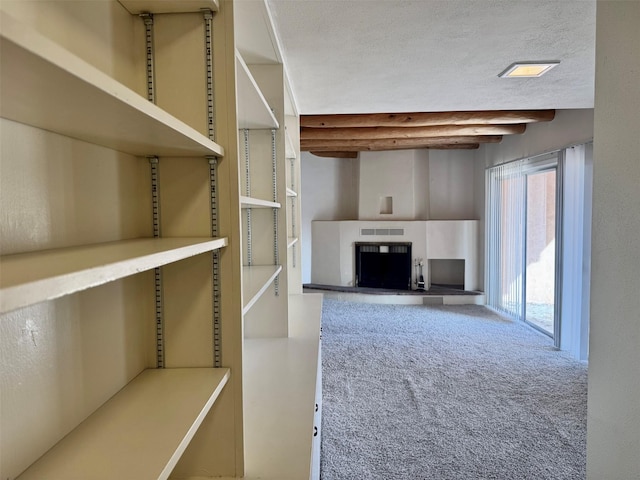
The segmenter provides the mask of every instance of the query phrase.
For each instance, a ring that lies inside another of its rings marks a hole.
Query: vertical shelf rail
[[[203,12],[204,19],[205,37],[205,58],[206,64],[207,114],[208,136],[212,141],[216,141],[215,124],[215,104],[213,68],[214,63],[213,40],[213,13],[210,9]]]
[[[212,251],[213,297],[213,316],[212,320],[213,324],[213,361],[215,369],[222,367],[221,352],[221,299],[220,254],[218,250]],[[211,213],[211,233],[212,237],[218,237],[217,195],[217,159],[214,157],[208,157],[209,166]]]
[[[248,129],[243,129],[243,133],[245,169],[245,195],[249,198],[251,195],[250,155],[249,148],[249,133]],[[252,249],[251,216],[251,207],[246,208],[247,241],[247,265],[252,266]]]
[[[272,179],[273,201],[277,203],[277,162],[276,139],[276,130],[272,128],[271,133],[272,166]],[[273,208],[273,223],[274,245],[274,264],[279,266],[278,230],[278,208]],[[279,275],[277,275],[274,281],[275,295],[279,296]]]
[[[296,237],[296,197],[292,195],[291,200],[291,221],[292,237]],[[295,159],[291,157],[290,162],[290,181],[291,189],[295,192]],[[294,243],[291,248],[292,248],[292,264],[293,268],[296,268],[296,244]]]
[[[156,267],[154,271],[155,312],[156,340],[156,354],[157,368],[164,368],[164,328],[163,305],[163,294],[162,271],[160,267]],[[153,228],[153,234],[154,238],[160,238],[161,234],[160,229],[160,213],[159,190],[159,161],[158,157],[148,157],[151,168],[151,180]]]
[[[154,271],[155,315],[156,357],[156,362],[157,368],[165,368],[164,337],[163,292],[162,271],[160,267],[156,267]],[[155,75],[154,52],[154,23],[152,14],[148,13],[144,13],[139,16],[143,19],[145,27],[146,76],[147,92],[147,98],[150,102],[155,104]],[[160,210],[159,187],[159,158],[152,155],[149,159],[151,170],[152,209],[153,221],[153,234],[154,238],[160,238],[161,234],[160,229]]]
[[[139,16],[143,19],[145,27],[146,57],[146,69],[147,91],[147,97],[150,102],[155,104],[155,76],[154,53],[154,34],[153,25],[154,27],[153,15],[149,13],[144,13]]]
[[[213,14],[212,10],[205,10],[203,14],[204,25],[206,76],[207,120],[208,136],[212,141],[216,141],[215,122],[215,89],[213,71],[214,60],[213,51]],[[221,289],[220,266],[220,252],[216,249],[212,254],[212,272],[213,280],[212,284],[213,306],[212,318],[213,366],[217,368],[222,367],[221,348]],[[217,169],[218,158],[212,156],[207,158],[209,166],[211,223],[211,237],[217,237],[219,233],[218,224]]]

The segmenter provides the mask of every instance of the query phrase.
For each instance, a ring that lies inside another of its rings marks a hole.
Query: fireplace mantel
[[[470,291],[478,289],[478,220],[443,220],[421,221],[409,221],[312,221],[312,265],[311,282],[317,284],[344,286],[355,286],[355,242],[362,242],[411,242],[413,260],[422,259],[424,264],[423,271],[426,289],[431,285],[429,260],[464,260],[464,289]],[[412,280],[415,287],[415,271],[412,271]]]

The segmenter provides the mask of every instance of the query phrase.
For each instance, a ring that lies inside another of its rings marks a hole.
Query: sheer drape
[[[523,173],[524,161],[517,161],[491,168],[488,173],[488,228],[487,277],[488,305],[520,319],[523,315],[523,274],[524,204],[526,183]]]

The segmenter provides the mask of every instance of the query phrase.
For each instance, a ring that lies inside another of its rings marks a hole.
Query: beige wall
[[[587,447],[587,478],[591,480],[640,479],[640,344],[640,289],[639,285],[640,191],[640,1],[607,1],[597,3],[596,68],[593,187],[592,272]]]
[[[550,122],[544,122],[528,125],[525,134],[505,136],[500,144],[483,144],[476,154],[476,158],[486,167],[494,165],[558,150],[573,145],[587,143],[593,138],[593,123],[594,109],[578,109],[576,110],[558,110],[554,119]]]
[[[392,152],[360,152],[358,220],[427,220],[420,215],[428,214],[429,189],[428,176],[428,150],[403,150]],[[392,213],[382,213],[381,206],[381,199],[388,197],[392,199]]]
[[[430,213],[428,218],[432,220],[461,220],[476,219],[474,178],[475,178],[474,166],[476,162],[475,152],[471,150],[429,150],[429,161],[428,184],[430,203]]]
[[[325,158],[318,157],[306,152],[301,152],[301,183],[302,195],[301,213],[302,221],[300,226],[301,236],[302,283],[309,283],[311,279],[311,265],[312,239],[311,224],[312,220],[351,220],[357,218],[358,178],[358,160]]]

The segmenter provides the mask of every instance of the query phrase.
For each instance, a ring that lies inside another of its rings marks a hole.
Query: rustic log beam
[[[323,152],[311,151],[310,153],[314,155],[319,157],[334,158],[343,158],[354,159],[358,157],[358,151],[348,152],[343,151],[339,152],[331,151]]]
[[[404,113],[353,114],[319,115],[301,115],[300,120],[301,127],[328,128],[365,127],[410,127],[448,125],[514,124],[540,122],[553,120],[555,116],[555,110],[527,110],[525,111],[488,111],[454,112],[438,112],[428,113],[424,112]]]
[[[374,145],[364,146],[342,145],[335,145],[323,146],[319,144],[312,147],[301,147],[301,151],[320,152],[350,152],[373,151],[386,151],[397,150],[420,149],[424,148],[431,149],[474,149],[479,147],[479,143],[458,143],[452,144],[443,143],[439,144],[415,145],[414,146],[400,145],[386,145],[380,146]]]
[[[479,149],[480,144],[476,143],[474,144],[466,144],[444,145],[438,145],[427,147],[427,149],[436,150],[457,150],[461,149],[465,150],[474,149]]]
[[[485,136],[442,137],[422,138],[379,139],[359,140],[301,140],[300,145],[302,151],[312,151],[317,148],[331,148],[337,151],[341,151],[345,147],[357,147],[364,151],[375,149],[379,150],[390,149],[396,149],[401,147],[414,148],[426,148],[441,145],[470,144],[479,143],[497,143],[502,140],[502,136],[497,135],[493,136],[489,135]]]
[[[310,140],[329,139],[342,140],[396,138],[421,138],[451,136],[503,135],[524,133],[527,124],[515,124],[513,125],[455,125],[420,127],[378,127],[336,128],[311,128],[305,127],[301,128],[301,140]]]

